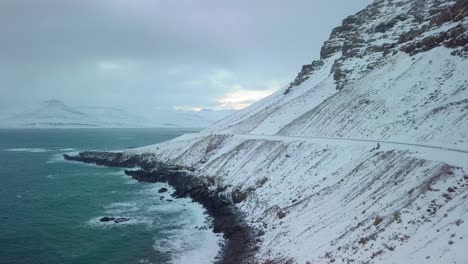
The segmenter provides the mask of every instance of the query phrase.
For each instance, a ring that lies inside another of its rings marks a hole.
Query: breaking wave
[[[8,149],[5,149],[5,151],[20,152],[38,153],[40,153],[49,152],[53,150],[50,150],[42,148],[12,148]]]

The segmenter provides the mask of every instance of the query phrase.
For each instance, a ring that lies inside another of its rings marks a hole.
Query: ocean
[[[92,165],[63,161],[62,153],[72,153],[84,150],[110,150],[143,146],[169,140],[182,134],[195,131],[178,129],[26,129],[24,130],[0,130],[0,264],[47,264],[140,263],[209,263],[217,254],[222,239],[209,230],[209,221],[202,207],[188,199],[173,199],[170,195],[171,187],[162,184],[139,183],[123,174],[123,169],[102,167]],[[100,222],[101,217],[123,217],[131,219],[123,223]],[[169,188],[169,193],[157,193],[161,187]]]

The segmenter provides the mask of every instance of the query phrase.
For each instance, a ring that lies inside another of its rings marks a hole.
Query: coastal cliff
[[[143,169],[126,173],[140,180],[173,182],[177,195],[188,195],[210,208],[209,201],[217,201],[221,196],[235,216],[241,215],[246,232],[255,234],[248,247],[240,249],[247,257],[237,261],[247,263],[464,263],[468,257],[466,251],[468,235],[468,82],[468,33],[468,0],[377,0],[363,10],[343,20],[342,25],[334,29],[320,52],[320,59],[304,66],[292,83],[259,102],[224,119],[199,133],[186,135],[157,145],[108,153],[86,152],[70,159],[110,166],[139,167]],[[203,182],[203,199],[198,199],[191,182]],[[158,171],[168,166],[172,168],[169,176]]]

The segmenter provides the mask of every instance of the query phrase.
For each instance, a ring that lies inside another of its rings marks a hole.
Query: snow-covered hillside
[[[126,155],[146,153],[157,160],[193,167],[196,174],[215,177],[228,190],[244,190],[248,198],[237,205],[244,213],[248,223],[260,231],[256,258],[262,263],[467,263],[468,231],[468,43],[468,0],[377,0],[362,11],[345,19],[342,25],[334,29],[321,51],[321,59],[303,67],[297,77],[288,87],[196,134],[184,136],[162,144],[126,151]]]

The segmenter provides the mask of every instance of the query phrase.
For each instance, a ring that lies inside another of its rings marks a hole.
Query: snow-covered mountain
[[[206,109],[199,111],[194,111],[172,110],[173,111],[165,110],[160,110],[150,113],[149,114],[148,119],[153,120],[153,122],[165,127],[184,127],[205,128],[230,115],[236,112],[233,110],[213,110]]]
[[[144,153],[156,160],[192,167],[197,175],[211,176],[229,190],[243,190],[248,197],[237,205],[251,226],[259,230],[256,258],[261,263],[466,263],[468,256],[468,82],[468,0],[377,0],[362,11],[343,20],[342,25],[334,29],[320,52],[320,59],[304,66],[294,81],[288,86],[267,98],[217,123],[198,134],[187,135],[165,143],[126,151],[127,156]]]
[[[121,107],[71,107],[58,100],[55,99],[42,102],[39,106],[33,108],[22,113],[0,119],[0,127],[29,128],[117,128],[167,127],[204,128],[234,112],[232,111],[214,111],[204,110],[199,112],[179,111],[159,111],[154,113],[150,113],[146,116],[135,114]]]
[[[121,107],[77,107],[76,109],[86,114],[97,118],[105,123],[103,126],[112,127],[155,127],[157,123],[154,123],[144,117],[130,112]]]
[[[53,99],[42,102],[40,105],[29,110],[2,120],[2,127],[23,127],[27,128],[40,127],[99,127],[107,125],[105,122],[95,117],[82,112],[66,105],[61,101]]]

